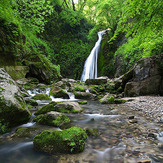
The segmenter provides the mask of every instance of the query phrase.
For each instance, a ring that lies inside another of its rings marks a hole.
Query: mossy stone
[[[84,92],[74,92],[75,98],[80,99],[90,99],[91,96],[90,93]]]
[[[49,101],[53,100],[46,94],[38,94],[34,96],[33,95],[32,99],[39,100],[51,100]]]
[[[78,127],[71,127],[71,128],[63,130],[64,131],[56,131],[48,130],[44,131],[40,134],[35,136],[33,140],[34,145],[34,149],[38,151],[49,153],[78,153],[83,151],[85,147],[87,136],[86,131]]]
[[[126,100],[119,98],[117,99],[116,99],[113,101],[117,104],[121,104],[126,102]]]
[[[63,102],[61,103],[57,103],[59,104],[55,105],[54,110],[58,112],[65,113],[78,113],[83,111],[83,108],[76,102]]]
[[[26,103],[31,105],[32,106],[38,106],[38,102],[37,102],[34,100],[29,100],[27,101],[26,102]]]
[[[87,101],[78,101],[78,103],[82,105],[87,104]]]
[[[114,96],[110,96],[112,97],[108,97],[108,103],[113,104],[114,104],[115,99]]]
[[[50,94],[51,95],[54,97],[57,98],[69,99],[69,96],[66,91],[60,88],[60,87],[55,86],[51,89]]]
[[[74,87],[75,92],[76,91],[83,92],[87,91],[81,86],[78,86]]]
[[[20,96],[15,95],[15,99],[19,101],[19,106],[20,104],[19,108],[17,105],[11,103],[10,105],[6,105],[5,102],[4,98],[2,96],[0,99],[0,119],[6,123],[8,123],[9,127],[12,127],[26,122],[30,119],[31,115],[30,111],[28,110],[27,109],[24,101],[20,101],[22,100],[18,97]],[[21,105],[21,109],[20,107]]]
[[[6,123],[4,123],[0,121],[0,135],[5,133],[11,130],[10,129],[9,127],[8,129],[8,124]]]
[[[65,124],[70,122],[70,120],[67,116],[63,114],[59,114],[56,116],[55,117],[49,114],[44,114],[46,115],[40,114],[42,115],[39,115],[34,118],[34,121],[38,123],[43,125],[47,125],[57,127],[59,127]]]
[[[46,105],[45,105],[39,109],[35,112],[35,115],[44,114],[51,111],[55,111],[55,108],[54,107],[57,103],[54,102]]]
[[[19,128],[17,129],[15,134],[14,137],[22,137],[20,138],[25,137],[30,137],[31,136],[31,132],[35,131],[37,129],[34,128],[30,128],[32,127],[28,128],[30,127],[21,127],[23,128]]]

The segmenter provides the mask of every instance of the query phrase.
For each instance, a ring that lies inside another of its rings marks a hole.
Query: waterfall
[[[81,77],[81,81],[86,81],[88,79],[93,79],[97,78],[97,62],[98,54],[100,50],[100,45],[102,40],[102,36],[110,29],[106,30],[105,30],[98,32],[98,40],[95,45],[90,54],[86,60],[84,66],[83,72]]]

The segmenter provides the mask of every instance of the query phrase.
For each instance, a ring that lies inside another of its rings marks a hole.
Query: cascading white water
[[[81,77],[81,81],[86,81],[88,79],[96,79],[97,77],[97,62],[98,54],[100,50],[100,45],[102,40],[102,36],[109,30],[104,30],[99,32],[98,33],[98,40],[95,45],[90,54],[86,60],[84,66],[83,72]]]

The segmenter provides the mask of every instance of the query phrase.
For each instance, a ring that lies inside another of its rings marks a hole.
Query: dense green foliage
[[[55,64],[61,66],[51,66],[59,72],[61,67],[61,75],[65,77],[70,77],[76,79],[80,78],[85,60],[89,54],[91,49],[97,39],[97,31],[110,28],[111,30],[102,43],[101,52],[99,56],[99,74],[102,75],[114,76],[116,72],[118,74],[123,73],[130,69],[137,60],[141,58],[160,54],[163,50],[163,39],[162,35],[163,31],[163,13],[163,5],[161,1],[157,0],[149,0],[145,1],[141,0],[89,0],[78,0],[78,4],[73,0],[7,0],[9,1],[1,0],[0,3],[0,32],[1,36],[0,41],[1,48],[5,51],[6,49],[10,49],[18,59],[20,62],[24,59],[28,59],[39,54],[43,54],[47,58],[48,64]],[[122,68],[119,73],[117,71],[118,66]]]
[[[6,133],[8,130],[9,132],[8,124],[5,124],[0,121],[0,135]]]
[[[149,56],[161,54],[163,50],[163,27],[162,29],[163,23],[163,4],[159,1],[158,0],[154,1],[155,0],[140,1],[136,0],[132,1],[128,1],[126,0],[122,9],[122,16],[119,21],[118,23],[118,27],[115,33],[115,38],[119,31],[124,31],[128,40],[126,43],[119,47],[117,51],[116,50],[116,55],[121,55],[119,56],[123,57],[125,67],[129,68],[139,59],[143,57],[147,57]]]

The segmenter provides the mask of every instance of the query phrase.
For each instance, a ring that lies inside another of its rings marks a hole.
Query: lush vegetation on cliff
[[[115,74],[119,75],[129,70],[138,59],[162,53],[163,49],[163,39],[162,35],[163,31],[163,17],[162,13],[163,4],[158,0],[149,0],[145,1],[141,0],[124,0],[126,1],[118,0],[66,0],[1,0],[0,3],[0,51],[7,55],[12,52],[17,57],[19,64],[23,64],[22,61],[42,54],[47,57],[48,61],[59,66],[53,66],[58,72],[61,68],[61,74],[65,77],[70,77],[75,79],[79,79],[83,68],[84,62],[97,39],[97,32],[105,29],[110,28],[111,30],[102,43],[101,53],[99,59],[100,75],[114,76]]]

